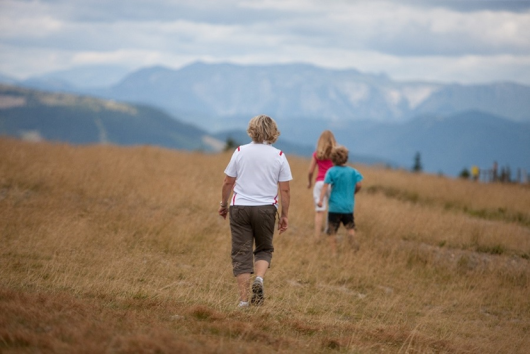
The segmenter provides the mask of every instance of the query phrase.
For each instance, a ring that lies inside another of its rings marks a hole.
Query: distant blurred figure
[[[313,154],[309,168],[308,175],[308,182],[307,189],[311,188],[315,168],[318,167],[318,171],[313,189],[313,197],[315,205],[315,238],[319,238],[322,231],[322,227],[325,213],[327,208],[327,204],[329,196],[329,190],[325,195],[323,201],[322,206],[318,206],[321,191],[326,173],[333,165],[330,157],[333,149],[336,145],[335,137],[331,131],[325,129],[321,134],[318,140],[316,150]]]
[[[348,158],[348,151],[344,146],[339,146],[333,150],[331,156],[334,166],[327,171],[318,203],[319,207],[323,205],[323,200],[330,186],[331,190],[329,200],[328,223],[328,228],[327,232],[333,257],[337,255],[337,247],[336,234],[342,222],[348,232],[350,244],[356,249],[358,249],[358,244],[354,238],[355,234],[354,208],[355,204],[355,195],[361,188],[361,183],[363,176],[355,169],[346,165]]]
[[[472,178],[474,181],[478,181],[480,173],[480,170],[478,166],[474,165],[471,168],[471,174]]]
[[[251,143],[236,148],[225,170],[225,176],[221,193],[221,200],[218,214],[225,218],[230,212],[230,225],[232,240],[232,248],[231,255],[232,259],[233,273],[237,281],[240,299],[238,307],[249,307],[249,291],[251,274],[255,271],[256,277],[252,285],[252,296],[250,303],[256,305],[261,305],[264,301],[264,280],[265,274],[270,265],[274,249],[273,244],[274,228],[278,205],[278,186],[280,191],[281,213],[278,223],[278,227],[280,234],[288,229],[288,214],[290,202],[290,186],[289,182],[292,178],[290,167],[284,153],[271,145],[276,141],[280,134],[275,121],[266,115],[260,115],[251,119],[248,126],[247,133],[252,139]]]
[[[492,168],[492,178],[493,182],[496,182],[498,179],[498,166],[496,161],[494,161]]]

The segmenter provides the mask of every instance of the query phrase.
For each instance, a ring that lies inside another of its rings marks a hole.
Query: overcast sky
[[[97,64],[119,65],[131,69],[156,65],[178,68],[195,61],[261,64],[303,62],[329,68],[354,68],[363,72],[384,73],[397,80],[421,80],[445,82],[476,83],[499,81],[511,81],[530,85],[530,1],[456,0],[417,1],[341,0],[67,0],[0,0],[0,73],[19,79],[52,71]]]

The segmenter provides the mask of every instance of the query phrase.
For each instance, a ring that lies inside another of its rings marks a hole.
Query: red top
[[[325,177],[327,170],[333,166],[333,163],[330,159],[326,160],[319,160],[316,156],[316,150],[313,154],[313,157],[316,161],[318,168],[318,175],[317,173],[316,181],[323,181]]]

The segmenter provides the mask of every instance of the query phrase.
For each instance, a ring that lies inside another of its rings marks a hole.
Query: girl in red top
[[[322,231],[322,226],[324,218],[324,214],[327,208],[327,203],[330,191],[328,190],[324,199],[321,207],[318,206],[320,195],[324,182],[325,175],[328,169],[334,165],[330,158],[331,152],[336,145],[335,137],[331,131],[325,129],[321,134],[318,140],[316,150],[313,154],[310,165],[308,175],[308,189],[311,188],[315,168],[318,167],[318,171],[313,189],[313,197],[315,205],[315,237],[318,238]]]

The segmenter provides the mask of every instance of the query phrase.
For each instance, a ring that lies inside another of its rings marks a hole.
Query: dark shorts
[[[355,229],[355,224],[354,217],[353,213],[340,213],[328,212],[328,225],[327,234],[332,235],[336,234],[338,230],[341,223],[344,225],[347,230]]]
[[[232,250],[231,252],[233,271],[234,276],[245,273],[253,273],[254,262],[261,260],[267,261],[270,265],[272,257],[273,247],[273,238],[275,227],[275,221],[277,210],[275,206],[271,205],[265,206],[230,206],[230,223],[232,238]],[[253,244],[256,245],[253,251]]]

